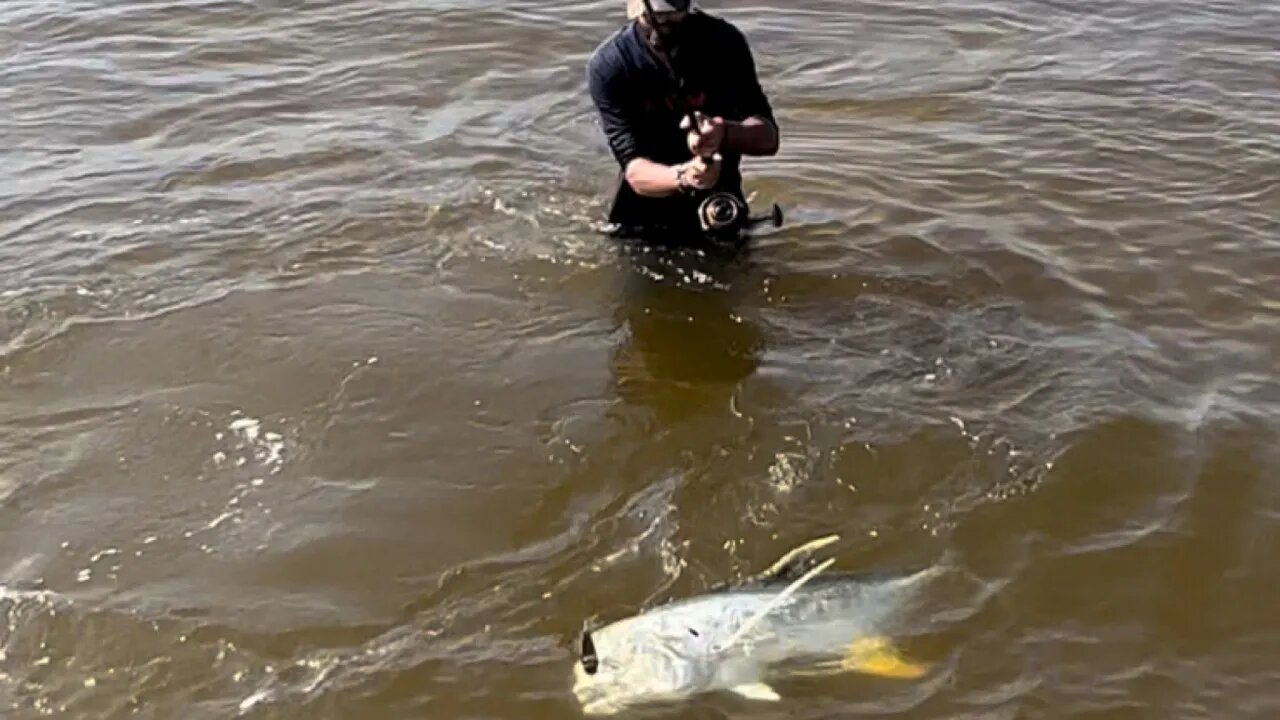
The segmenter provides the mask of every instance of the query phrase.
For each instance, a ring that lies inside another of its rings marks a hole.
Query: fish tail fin
[[[850,645],[840,664],[844,669],[882,677],[897,679],[915,679],[923,676],[929,670],[928,665],[907,660],[887,637],[869,637],[859,639]]]

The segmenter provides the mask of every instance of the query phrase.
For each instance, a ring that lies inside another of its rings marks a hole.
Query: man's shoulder
[[[723,42],[747,43],[746,35],[739,27],[729,20],[723,17],[703,11],[701,11],[692,17],[697,17],[699,22],[703,23],[703,32],[711,34],[716,41]]]
[[[615,73],[623,69],[626,64],[628,55],[627,50],[631,25],[627,24],[615,31],[598,44],[588,57],[586,68],[589,76],[598,76]]]

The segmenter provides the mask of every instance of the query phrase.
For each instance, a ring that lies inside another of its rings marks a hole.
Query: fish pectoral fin
[[[766,684],[762,683],[749,683],[736,686],[731,688],[731,692],[748,699],[757,701],[774,702],[780,701],[781,697],[773,688]]]
[[[825,661],[810,663],[801,667],[787,669],[785,674],[798,677],[821,677],[844,673],[849,670],[843,666],[842,661]]]
[[[922,676],[929,670],[926,665],[906,660],[886,637],[871,637],[857,640],[849,648],[840,665],[847,670],[888,678],[903,679],[914,679]]]

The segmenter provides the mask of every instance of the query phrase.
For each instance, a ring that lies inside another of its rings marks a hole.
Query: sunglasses
[[[672,12],[683,12],[688,11],[694,0],[659,0],[656,3],[649,0],[645,0],[646,9],[651,13]]]

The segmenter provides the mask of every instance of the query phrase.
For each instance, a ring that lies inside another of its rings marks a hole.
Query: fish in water
[[[859,672],[888,678],[913,679],[925,675],[927,666],[904,657],[887,635],[897,614],[930,578],[942,572],[939,566],[887,579],[846,573],[822,574],[834,561],[813,562],[813,553],[839,539],[834,535],[816,539],[786,554],[769,569],[746,582],[673,603],[583,633],[581,654],[574,666],[573,692],[586,716],[611,715],[633,707],[684,700],[703,693],[727,691],[751,700],[769,702],[781,700],[769,681],[778,675]]]

